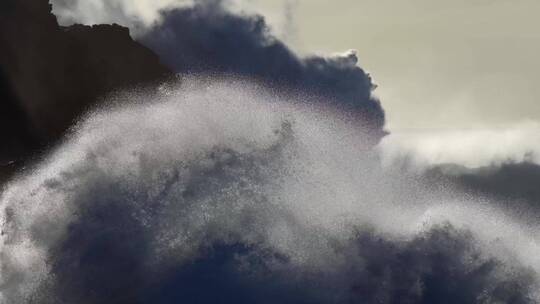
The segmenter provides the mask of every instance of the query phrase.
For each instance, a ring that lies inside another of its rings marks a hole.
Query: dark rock
[[[0,147],[0,176],[7,170],[3,164],[22,162],[37,151],[55,143],[82,113],[90,107],[95,106],[101,96],[115,90],[160,80],[170,76],[171,72],[160,63],[157,55],[131,38],[127,28],[116,25],[102,25],[90,26],[76,25],[68,27],[60,27],[51,11],[52,7],[47,0],[2,0],[0,7],[0,137],[2,141]]]

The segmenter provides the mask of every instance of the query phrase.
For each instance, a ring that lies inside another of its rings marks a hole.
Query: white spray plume
[[[72,225],[81,221],[96,208],[120,207],[132,221],[137,222],[151,249],[147,266],[153,269],[165,259],[184,263],[197,256],[201,249],[213,242],[256,244],[261,248],[287,256],[296,273],[332,273],[333,269],[347,266],[347,253],[336,250],[347,245],[361,227],[370,227],[385,239],[406,242],[437,226],[449,223],[459,229],[470,230],[483,258],[493,257],[509,265],[524,265],[540,275],[540,252],[537,228],[529,226],[482,201],[431,190],[413,177],[380,169],[377,153],[365,147],[363,131],[339,113],[311,105],[308,101],[291,102],[245,82],[222,82],[185,79],[179,88],[164,88],[156,95],[128,97],[132,101],[90,114],[59,148],[40,164],[8,185],[0,200],[2,211],[2,243],[0,250],[2,265],[2,303],[33,296],[51,276],[50,252],[65,241]],[[511,276],[510,272],[501,272],[500,277]]]

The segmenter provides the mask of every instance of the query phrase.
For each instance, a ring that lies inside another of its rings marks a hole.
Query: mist
[[[539,262],[536,226],[484,200],[426,185],[420,177],[381,168],[377,154],[366,141],[368,133],[345,113],[291,96],[277,94],[243,80],[233,81],[183,78],[181,83],[162,86],[158,94],[118,94],[112,105],[89,114],[58,149],[7,185],[1,199],[4,210],[2,221],[2,302],[55,303],[169,303],[194,300],[210,303],[224,296],[237,301],[338,303],[361,299],[368,303],[392,303],[406,298],[413,302],[474,302],[478,300],[528,303],[537,301]],[[457,277],[466,278],[467,286],[453,280]]]
[[[533,121],[525,121],[505,126],[487,126],[483,128],[426,130],[406,131],[393,131],[391,135],[386,137],[380,145],[380,149],[386,164],[391,165],[396,162],[406,159],[416,167],[425,168],[439,165],[452,164],[460,165],[470,168],[476,168],[490,166],[498,166],[508,163],[517,163],[528,162],[540,165],[540,123]]]

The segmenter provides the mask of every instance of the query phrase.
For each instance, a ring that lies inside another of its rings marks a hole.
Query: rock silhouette
[[[0,147],[0,179],[22,163],[30,156],[56,142],[72,124],[75,119],[87,109],[95,105],[100,97],[114,90],[160,80],[171,75],[170,71],[160,63],[157,55],[132,39],[127,28],[115,24],[89,26],[77,25],[63,27],[58,24],[55,16],[51,13],[52,7],[47,0],[3,0],[0,4],[0,136],[2,140]]]

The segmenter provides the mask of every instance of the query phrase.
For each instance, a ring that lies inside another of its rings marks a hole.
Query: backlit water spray
[[[2,224],[0,303],[210,303],[226,299],[240,303],[516,303],[536,303],[540,268],[540,252],[536,226],[483,200],[428,186],[421,178],[389,168],[381,169],[378,153],[367,144],[369,133],[347,114],[301,97],[277,97],[283,95],[243,81],[216,81],[187,78],[178,86],[165,86],[155,93],[118,95],[113,106],[90,113],[51,154],[7,185],[1,197]]]

